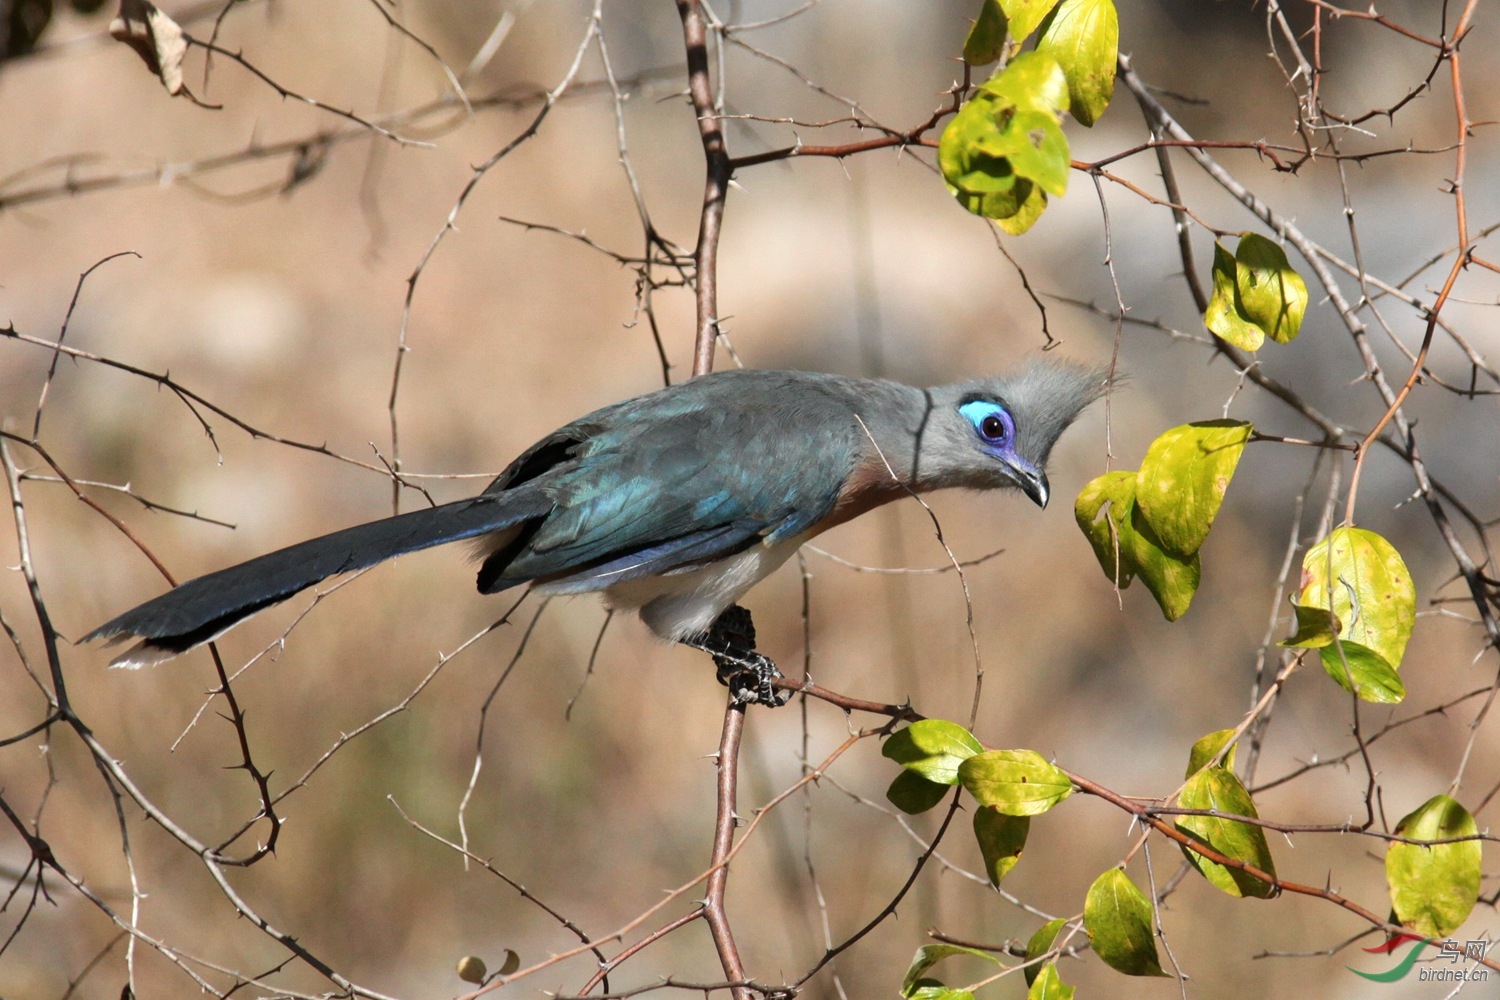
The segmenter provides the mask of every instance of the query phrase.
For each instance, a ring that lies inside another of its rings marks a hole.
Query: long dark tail
[[[240,621],[331,576],[356,571],[400,555],[501,530],[546,513],[551,505],[538,490],[520,489],[424,509],[357,526],[305,541],[184,583],[162,595],[116,617],[88,634],[82,641],[137,636],[143,641],[111,662],[113,666],[137,667],[163,661],[213,638]]]

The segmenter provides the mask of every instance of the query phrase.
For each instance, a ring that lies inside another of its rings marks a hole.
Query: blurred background
[[[685,85],[681,24],[670,2],[605,2],[600,30],[622,99],[613,99],[596,41],[538,131],[483,176],[442,232],[473,171],[526,129],[580,52],[593,7],[581,2],[373,3],[166,5],[193,38],[209,38],[320,108],[281,94],[228,57],[188,53],[186,97],[171,98],[135,52],[108,37],[110,12],[55,6],[30,48],[15,25],[50,5],[10,3],[10,59],[0,64],[0,322],[28,339],[64,340],[82,359],[0,338],[0,416],[8,433],[37,438],[54,461],[182,580],[392,510],[391,462],[442,501],[475,492],[530,442],[587,410],[656,387],[691,371],[694,300],[677,275],[650,296],[660,354],[631,268],[593,245],[636,259],[645,245],[619,137],[656,231],[684,248],[695,244],[704,164]],[[1203,346],[1168,209],[1079,172],[1029,235],[1002,239],[948,196],[927,149],[775,162],[741,170],[728,202],[718,276],[720,314],[730,342],[717,364],[813,369],[932,383],[1005,369],[1046,346],[1042,313],[1059,355],[1105,364],[1116,351],[1129,383],[1065,436],[1053,459],[1054,506],[1041,513],[1017,495],[929,498],[959,559],[1003,553],[965,571],[985,683],[975,733],[989,746],[1030,748],[1123,794],[1162,796],[1178,787],[1192,740],[1243,718],[1264,641],[1288,634],[1278,583],[1290,543],[1310,544],[1337,463],[1297,445],[1252,444],[1204,552],[1204,582],[1187,617],[1168,625],[1141,586],[1116,595],[1068,513],[1072,495],[1106,468],[1135,468],[1151,439],[1172,425],[1231,414],[1270,434],[1314,438],[1316,430]],[[590,935],[621,927],[707,866],[723,693],[703,655],[654,643],[642,627],[587,598],[550,604],[517,657],[535,602],[452,658],[407,706],[343,745],[279,809],[286,819],[275,855],[229,878],[248,906],[361,987],[400,997],[460,994],[459,956],[533,963],[577,943],[549,914],[407,821],[457,840],[462,804],[470,849]],[[456,546],[382,565],[317,603],[310,592],[232,631],[219,644],[232,671],[274,646],[235,681],[255,760],[282,792],[349,734],[392,708],[513,602],[474,594],[472,570]],[[875,573],[948,564],[925,511],[903,502],[839,529],[750,595],[763,651],[836,691],[966,721],[976,680],[962,585],[953,573]],[[767,23],[722,50],[731,154],[870,137],[832,120],[851,115],[909,130],[944,103],[976,4],[829,1],[802,10],[792,1],[713,5],[726,23]],[[73,734],[58,727],[0,747],[3,797],[102,902],[175,950],[219,992],[258,974],[283,991],[320,994],[334,986],[275,942],[238,916],[198,859],[113,793]],[[733,865],[728,907],[749,972],[760,983],[794,979],[890,903],[922,849],[882,797],[895,769],[867,739],[771,814]],[[1281,173],[1251,151],[1215,151],[1237,178],[1341,257],[1430,303],[1455,240],[1453,95],[1444,68],[1419,99],[1340,137],[1348,150],[1444,149]],[[1035,822],[1004,899],[984,882],[964,813],[899,910],[805,987],[805,997],[891,995],[929,929],[977,942],[1025,941],[1047,917],[1078,914],[1087,886],[1135,842],[1125,814],[1081,795]],[[216,844],[254,817],[257,803],[205,651],[144,673],[105,670],[109,650],[63,645],[60,662],[74,708],[155,804],[198,839]],[[1295,143],[1296,97],[1269,51],[1264,4],[1124,1],[1120,49],[1195,137]],[[1345,966],[1385,968],[1344,943],[1365,925],[1319,899],[1235,900],[1189,876],[1160,908],[1166,938],[1194,996],[1373,995]],[[1403,463],[1377,449],[1361,480],[1359,522],[1394,542],[1411,567],[1423,612],[1405,662],[1406,705],[1361,710],[1366,734],[1492,684],[1497,666],[1477,627],[1462,584]],[[53,625],[69,639],[166,588],[162,577],[121,532],[71,494],[34,450],[7,443],[22,470],[28,548]],[[54,876],[40,900],[24,882],[1,915],[0,994],[13,997],[120,996],[127,944],[102,910]],[[1427,383],[1406,404],[1431,471],[1482,520],[1499,517],[1500,422],[1493,396],[1466,399]],[[1301,338],[1260,352],[1258,364],[1344,427],[1368,429],[1383,409],[1339,320],[1316,285]],[[1323,99],[1350,115],[1397,104],[1433,70],[1433,50],[1374,23],[1324,22]],[[1388,825],[1455,779],[1482,696],[1392,731],[1370,749]],[[852,722],[826,704],[749,713],[739,810],[747,818],[840,743]],[[1293,675],[1276,709],[1252,786],[1352,749],[1350,700],[1313,665]],[[44,719],[46,703],[24,671],[48,672],[13,524],[1,532],[0,737]],[[1270,839],[1282,877],[1330,887],[1382,914],[1388,905],[1378,841],[1311,834]],[[1357,763],[1315,770],[1257,796],[1261,814],[1287,823],[1362,821],[1367,774]],[[723,978],[701,924],[654,944],[610,979],[611,988]],[[1475,269],[1442,314],[1478,353],[1496,352],[1496,276]],[[1099,159],[1149,138],[1124,88],[1095,130],[1067,124],[1075,160]],[[1462,48],[1470,120],[1496,118],[1496,27],[1480,19]],[[1467,142],[1467,205],[1475,232],[1500,220],[1493,129]],[[1457,795],[1487,828],[1500,769],[1494,720],[1481,725]],[[1386,295],[1372,347],[1397,383],[1422,333],[1422,316]],[[1092,958],[1059,966],[1082,996],[1178,996],[1173,981],[1127,980]],[[1256,221],[1181,159],[1182,199],[1212,227],[1238,232]],[[138,996],[186,995],[198,986],[149,947],[134,949]],[[594,968],[586,956],[502,991],[578,990]],[[1430,37],[1443,32],[1440,5],[1383,3],[1381,13]],[[1156,159],[1141,153],[1109,169],[1160,198]],[[1432,369],[1466,386],[1470,369],[1451,340],[1439,339]],[[14,881],[30,851],[5,823],[0,862]],[[1150,872],[1164,887],[1182,859],[1157,837]],[[1483,902],[1456,938],[1490,937],[1500,923]],[[695,890],[627,935],[627,943],[690,908]],[[398,144],[326,109],[346,110],[423,144]],[[1195,227],[1195,260],[1206,275],[1212,240]],[[1293,31],[1311,25],[1311,5],[1287,4]],[[1401,996],[1442,996],[1449,987],[1407,982]],[[462,78],[473,112],[458,105],[444,63]],[[979,965],[942,970],[954,984],[987,974]],[[1116,282],[1134,324],[1115,326]],[[443,61],[391,27],[393,16]],[[926,838],[939,815],[909,821]]]

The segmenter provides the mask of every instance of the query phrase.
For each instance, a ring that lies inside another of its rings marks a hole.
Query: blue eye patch
[[[1014,424],[1008,411],[1000,404],[991,400],[980,399],[964,403],[959,407],[959,411],[970,423],[982,441],[991,446],[999,446],[1007,444],[1014,436]]]

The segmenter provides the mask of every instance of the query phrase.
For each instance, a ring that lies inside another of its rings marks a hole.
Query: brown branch
[[[367,131],[377,133],[401,145],[425,147],[431,145],[425,142],[404,137],[349,110],[341,109],[283,86],[255,65],[240,53],[226,49],[212,42],[195,38],[184,33],[183,40],[189,44],[198,46],[208,52],[220,55],[231,60],[272,88],[284,99],[294,100],[345,119]]]
[[[1366,11],[1359,11],[1338,7],[1326,0],[1306,0],[1310,5],[1322,11],[1327,12],[1332,20],[1347,18],[1370,21],[1413,40],[1443,52],[1447,51],[1449,44],[1446,38],[1433,38],[1422,35],[1395,22],[1375,11],[1373,3]]]
[[[717,118],[718,108],[715,101],[710,78],[706,19],[700,0],[677,0],[687,58],[688,92],[697,123],[705,159],[705,180],[698,235],[693,255],[695,265],[696,317],[693,370],[695,376],[712,372],[715,344],[719,333],[717,295],[717,254],[728,186],[733,170],[724,135]]]
[[[800,142],[792,146],[736,158],[730,161],[730,171],[761,164],[808,156],[842,158],[878,149],[895,148],[899,149],[913,146],[937,148],[939,141],[925,136],[945,118],[958,112],[968,88],[968,69],[966,65],[964,81],[955,84],[949,91],[949,102],[937,109],[924,121],[912,129],[900,132],[894,131],[864,119],[853,119],[856,126],[862,129],[878,129],[885,134],[879,138],[837,145],[807,145]],[[832,123],[820,123],[818,127]]]
[[[923,125],[913,133],[883,136],[879,138],[835,145],[810,145],[800,144],[736,158],[731,162],[734,169],[802,157],[830,157],[839,159],[869,151],[891,148],[905,148],[913,146],[937,148],[938,140],[921,137],[920,132],[931,126]]]
[[[734,845],[734,834],[737,822],[737,786],[740,749],[745,724],[746,706],[736,703],[731,694],[726,712],[716,763],[717,772],[716,819],[711,859],[712,873],[708,878],[704,903],[701,912],[707,924],[726,978],[733,983],[743,983],[745,979],[743,962],[736,945],[725,908],[730,856]],[[737,1000],[748,1000],[751,992],[743,986],[733,986],[730,994]]]
[[[1363,919],[1374,927],[1392,934],[1407,933],[1407,928],[1387,920],[1356,902],[1330,889],[1317,887],[1282,879],[1244,861],[1226,856],[1155,815],[1156,808],[1149,804],[1136,802],[1096,783],[1064,770],[1071,781],[1082,791],[1111,803],[1170,840],[1212,862],[1244,873],[1281,891],[1323,899]],[[1482,964],[1500,971],[1500,959],[1486,957]]]

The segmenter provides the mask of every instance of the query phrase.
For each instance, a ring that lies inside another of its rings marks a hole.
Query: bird
[[[160,663],[216,638],[241,621],[326,579],[433,546],[468,540],[478,563],[477,590],[489,595],[523,584],[549,596],[601,592],[611,609],[635,611],[656,637],[709,651],[737,701],[781,704],[790,692],[775,689],[776,666],[754,650],[754,624],[737,601],[813,536],[896,499],[941,489],[1018,490],[1044,509],[1050,495],[1045,463],[1060,434],[1110,385],[1105,371],[1074,362],[1037,358],[1007,374],[922,389],[896,381],[813,372],[737,369],[707,374],[600,408],[546,435],[519,455],[477,496],[406,512],[304,541],[186,582],[106,622],[79,641],[139,639],[110,665],[134,668]]]

